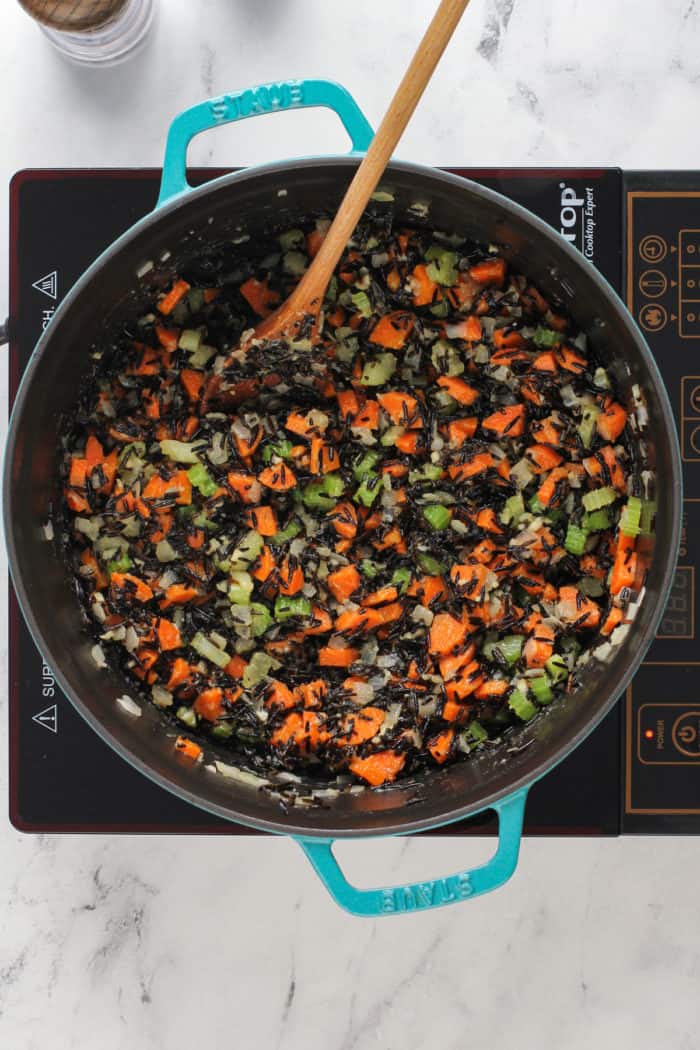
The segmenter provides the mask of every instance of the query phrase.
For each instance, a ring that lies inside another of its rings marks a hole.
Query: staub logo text
[[[288,81],[269,84],[240,92],[228,94],[212,101],[209,104],[212,115],[216,120],[229,120],[296,106],[303,102],[303,89],[300,81]]]

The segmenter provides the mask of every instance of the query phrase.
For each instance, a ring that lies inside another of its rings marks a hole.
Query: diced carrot
[[[419,264],[413,269],[410,280],[413,303],[417,306],[431,305],[439,292],[437,283],[430,278],[425,264]]]
[[[471,643],[456,653],[449,652],[440,656],[438,661],[441,676],[445,681],[449,681],[457,676],[464,667],[473,661],[475,653],[475,645]]]
[[[623,621],[624,615],[622,609],[616,606],[612,606],[599,632],[604,636],[608,637],[617,626]]]
[[[398,774],[405,765],[406,755],[392,750],[385,750],[363,758],[359,756],[354,756],[349,765],[350,771],[374,787],[378,787],[395,780]]]
[[[109,581],[107,576],[101,569],[97,560],[94,554],[89,548],[85,548],[81,553],[81,563],[91,569],[91,578],[97,590],[103,589],[108,585]]]
[[[111,586],[119,590],[141,602],[146,602],[153,598],[153,590],[147,583],[133,574],[127,573],[112,572],[110,578]]]
[[[452,614],[446,612],[435,615],[429,631],[429,653],[441,655],[449,652],[457,646],[463,644],[468,632],[468,628],[464,622],[455,618]]]
[[[561,368],[574,374],[579,375],[583,374],[587,367],[587,363],[586,359],[568,347],[560,346],[557,350],[555,356],[557,361]]]
[[[319,433],[318,428],[310,417],[310,413],[304,414],[296,412],[290,412],[284,425],[286,429],[308,440]]]
[[[402,349],[415,324],[415,319],[413,315],[404,311],[397,311],[383,315],[373,328],[369,336],[370,341],[386,348],[395,350]]]
[[[173,284],[169,292],[162,298],[158,304],[158,309],[161,314],[166,315],[170,313],[174,308],[184,297],[190,289],[190,285],[184,279],[176,279]]]
[[[330,667],[348,667],[359,658],[359,650],[350,647],[344,648],[336,648],[328,646],[319,649],[318,656],[319,665]]]
[[[255,567],[252,571],[253,577],[261,582],[265,582],[275,570],[276,562],[270,546],[264,545],[255,563]]]
[[[454,587],[461,596],[475,600],[483,600],[483,595],[489,572],[488,568],[482,563],[474,563],[454,564],[450,571],[450,577]]]
[[[379,607],[374,610],[379,615],[382,625],[386,625],[397,621],[402,618],[404,611],[403,605],[399,602],[393,602]]]
[[[386,474],[393,478],[398,478],[405,477],[409,472],[409,468],[403,463],[396,461],[392,462],[385,462],[381,464],[381,470],[383,474]]]
[[[452,680],[445,684],[445,692],[448,700],[457,701],[463,701],[476,692],[484,680],[481,668],[477,661],[473,661],[461,669],[458,675]],[[443,718],[446,716],[443,709]]]
[[[506,264],[504,258],[492,258],[483,261],[469,268],[469,275],[472,280],[483,286],[495,286],[502,287],[505,280],[506,272]]]
[[[279,589],[281,594],[287,596],[292,596],[300,592],[305,584],[304,575],[301,567],[296,560],[286,557],[281,566],[279,572]]]
[[[569,468],[565,466],[552,469],[547,475],[537,491],[537,498],[543,507],[548,507],[552,502],[558,487],[564,479],[568,478]]]
[[[289,466],[282,462],[278,462],[267,467],[257,476],[260,483],[273,490],[282,492],[288,491],[296,486],[297,482],[296,476]]]
[[[543,623],[539,623],[523,647],[523,654],[528,668],[541,668],[545,666],[547,660],[552,656],[554,644],[555,633],[552,627]]]
[[[386,283],[390,291],[395,292],[401,287],[401,276],[397,268],[395,267],[386,275]]]
[[[149,480],[142,492],[143,499],[149,499],[160,500],[168,496],[176,495],[175,503],[179,505],[189,505],[192,501],[192,486],[185,470],[177,471],[166,479],[155,473]]]
[[[316,708],[320,708],[328,692],[328,684],[322,679],[318,679],[296,686],[293,691],[295,696],[305,709]]]
[[[509,687],[508,682],[503,679],[487,679],[481,683],[475,692],[475,697],[481,700],[498,699],[504,696]]]
[[[193,705],[195,712],[201,717],[208,721],[214,722],[221,716],[223,709],[223,693],[221,688],[217,687],[212,687],[200,692]]]
[[[583,465],[587,473],[593,477],[604,475],[616,489],[624,492],[626,488],[626,474],[611,445],[606,445],[601,448],[592,456],[583,459]]]
[[[325,474],[340,469],[340,458],[333,445],[326,444],[321,437],[313,437],[311,440],[310,457],[310,469],[311,473],[316,475]]]
[[[542,406],[544,403],[544,396],[536,384],[532,379],[525,379],[521,382],[520,389],[520,394],[529,402],[537,406]]]
[[[349,716],[345,724],[345,734],[336,738],[336,743],[342,746],[356,746],[373,738],[378,732],[386,718],[386,712],[374,706],[366,706]]]
[[[202,749],[198,744],[183,736],[178,736],[175,742],[175,748],[181,755],[191,761],[195,761],[201,757],[202,753]]]
[[[459,448],[476,433],[478,422],[477,417],[466,417],[450,421],[448,425],[448,432],[450,443],[454,448]]]
[[[315,228],[306,234],[305,243],[306,251],[310,258],[314,258],[318,252],[325,238],[325,232],[323,232],[317,228]]]
[[[248,665],[248,662],[241,656],[236,653],[231,659],[227,665],[223,669],[225,673],[234,678],[241,679],[244,672]]]
[[[596,427],[598,432],[603,439],[610,442],[615,441],[621,434],[625,427],[627,420],[627,413],[623,406],[618,403],[611,400],[607,404],[596,420]]]
[[[243,460],[248,460],[258,448],[262,440],[264,431],[261,424],[251,439],[247,439],[235,434],[235,443],[238,454]]]
[[[339,536],[350,540],[354,538],[357,532],[358,524],[358,516],[356,507],[348,501],[341,501],[329,513],[329,517],[335,530]]]
[[[349,565],[339,569],[328,575],[326,583],[329,588],[336,599],[341,604],[348,600],[351,596],[361,585],[361,578],[357,568],[353,565]]]
[[[200,549],[204,546],[206,535],[203,529],[195,527],[189,529],[186,535],[186,542],[191,549]]]
[[[427,743],[427,747],[434,760],[439,764],[443,764],[448,758],[451,752],[452,746],[455,736],[455,731],[452,729],[447,729],[431,739]]]
[[[269,288],[267,280],[260,281],[255,278],[251,277],[240,286],[239,291],[246,300],[253,311],[261,317],[267,317],[271,311],[271,307],[279,302],[279,294]]]
[[[357,395],[354,390],[339,390],[336,395],[338,402],[340,419],[346,421],[356,416],[360,408],[360,403]]]
[[[398,527],[394,526],[384,532],[380,538],[376,538],[372,540],[372,544],[376,550],[381,551],[393,548],[397,553],[407,553],[407,546],[401,532]]]
[[[161,609],[165,609],[173,605],[184,604],[193,600],[200,596],[200,591],[196,588],[186,584],[176,583],[168,587],[165,593],[165,598],[160,601],[159,605]]]
[[[551,470],[562,463],[563,458],[555,449],[548,445],[536,444],[526,448],[525,456],[532,470],[537,474]]]
[[[191,403],[197,402],[200,398],[204,381],[204,373],[190,368],[184,368],[180,373],[180,380]]]
[[[276,514],[272,506],[258,506],[247,511],[245,518],[249,526],[263,536],[272,536],[279,532]]]
[[[203,291],[203,300],[205,304],[209,304],[214,301],[220,296],[221,292],[221,288],[204,288]]]
[[[166,651],[172,650],[182,646],[182,641],[179,630],[175,624],[164,618],[158,618],[157,635],[161,650]]]
[[[613,596],[617,596],[625,588],[634,589],[636,579],[638,557],[634,550],[634,539],[620,535],[618,542],[618,546],[610,576],[610,591]]]
[[[475,524],[480,528],[488,532],[495,534],[502,535],[503,531],[499,523],[495,512],[493,508],[489,507],[483,509],[478,512],[475,518]]]
[[[368,399],[352,419],[351,424],[352,428],[367,429],[377,429],[379,422],[379,404],[376,400]]]
[[[377,398],[382,408],[394,424],[410,428],[420,428],[424,425],[418,410],[418,402],[416,398],[401,391],[391,391],[378,394]]]
[[[443,704],[442,716],[444,720],[461,724],[466,721],[472,709],[469,704],[461,703],[454,699],[449,699]],[[452,688],[454,683],[449,683]],[[453,687],[450,692],[454,692]]]
[[[354,634],[363,631],[371,630],[379,626],[383,623],[382,615],[380,609],[370,608],[365,608],[343,612],[337,617],[335,625],[337,631],[341,633]]]
[[[328,735],[320,729],[322,724],[318,715],[314,711],[291,712],[272,735],[270,739],[272,745],[276,747],[292,743],[303,752],[315,750]]]
[[[419,438],[415,430],[411,430],[397,437],[395,443],[396,447],[403,453],[407,455],[413,454],[418,450],[419,444]]]
[[[451,338],[460,338],[469,342],[477,342],[481,340],[483,335],[482,324],[478,317],[474,315],[470,315],[463,320],[455,324],[451,325],[449,329]]]
[[[527,342],[520,331],[514,330],[508,330],[504,328],[496,328],[493,333],[492,339],[497,350],[510,350],[519,349],[527,345]]]
[[[557,606],[557,612],[560,619],[569,624],[573,624],[579,627],[594,627],[598,625],[601,615],[599,606],[591,599],[585,595],[574,586],[559,587],[559,598]]]
[[[162,325],[155,324],[155,334],[161,346],[166,350],[170,352],[177,350],[180,335],[180,328],[168,328]]]
[[[398,591],[396,587],[392,585],[387,585],[371,593],[364,598],[361,603],[363,607],[372,607],[395,601],[398,596]]]
[[[440,375],[437,380],[438,385],[446,390],[450,396],[460,403],[468,406],[474,403],[479,397],[479,391],[464,380],[454,376]]]
[[[255,498],[260,492],[259,486],[255,475],[240,471],[232,471],[227,474],[227,482],[232,491],[238,495],[242,502],[247,503],[256,502]]]
[[[525,405],[519,404],[506,406],[495,411],[482,420],[482,428],[493,432],[500,437],[509,439],[523,436],[525,425]]]
[[[180,686],[190,681],[192,674],[192,669],[185,658],[177,657],[172,665],[170,677],[167,683],[168,690],[175,690]]]
[[[296,706],[297,700],[294,694],[285,683],[278,680],[273,680],[266,692],[265,703],[265,707],[277,707],[286,709]]]
[[[317,635],[327,633],[332,629],[333,623],[330,614],[319,606],[312,606],[312,616],[310,625],[304,627],[304,635]]]
[[[489,452],[477,453],[462,463],[451,464],[448,468],[448,474],[453,480],[460,481],[464,481],[479,474],[484,472],[494,466],[494,460],[493,455]]]

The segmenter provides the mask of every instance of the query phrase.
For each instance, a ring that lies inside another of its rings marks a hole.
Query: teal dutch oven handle
[[[517,865],[522,831],[523,818],[528,789],[523,789],[493,805],[499,819],[499,840],[497,852],[485,865],[472,870],[466,870],[441,878],[403,885],[373,889],[358,889],[347,881],[332,851],[333,839],[301,838],[297,840],[336,903],[352,914],[365,917],[376,917],[430,909],[456,903],[492,891],[507,882],[514,872]]]
[[[179,114],[170,126],[166,145],[160,193],[156,207],[191,189],[186,176],[186,158],[188,145],[193,137],[200,133],[222,125],[259,115],[301,108],[324,107],[333,110],[340,119],[351,140],[353,153],[361,153],[366,151],[373,136],[373,130],[351,95],[340,85],[332,81],[317,79],[306,79],[275,82],[224,95],[198,103]]]

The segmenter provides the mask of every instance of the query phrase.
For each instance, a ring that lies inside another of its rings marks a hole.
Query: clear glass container
[[[39,22],[40,27],[56,49],[66,58],[82,65],[99,67],[117,64],[133,56],[144,45],[155,16],[155,0],[19,0],[22,7]]]

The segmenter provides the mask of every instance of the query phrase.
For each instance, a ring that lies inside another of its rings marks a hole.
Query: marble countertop
[[[193,1045],[259,1047],[263,1050],[420,1050],[424,1048],[521,1050],[554,1045],[566,1050],[603,1046],[697,1050],[700,953],[697,930],[700,841],[691,839],[525,840],[517,877],[501,892],[451,909],[378,922],[353,919],[333,906],[296,847],[286,840],[21,836],[3,819],[0,828],[0,1045],[17,1050],[179,1050]],[[653,0],[608,0],[602,12],[580,0],[474,0],[401,145],[400,155],[427,163],[699,167],[693,123],[700,100],[700,5],[694,0]],[[64,64],[17,6],[6,0],[0,18],[0,110],[3,182],[22,167],[159,165],[168,118],[199,98],[269,80],[302,75],[332,77],[348,86],[375,125],[434,6],[417,0],[356,0],[351,6],[319,0],[161,0],[160,20],[148,51],[122,68],[91,73]],[[196,141],[190,159],[201,164],[238,164],[345,147],[343,132],[327,113],[297,113],[217,131]],[[351,843],[340,851],[351,875],[368,883],[422,877],[463,867],[487,855],[491,842],[435,840]],[[2,812],[7,812],[7,760],[0,765]],[[0,212],[0,243],[7,243],[7,208]],[[7,312],[7,286],[0,287],[0,315]],[[6,381],[3,369],[0,395],[5,419]],[[2,646],[0,680],[5,682],[6,646]]]

